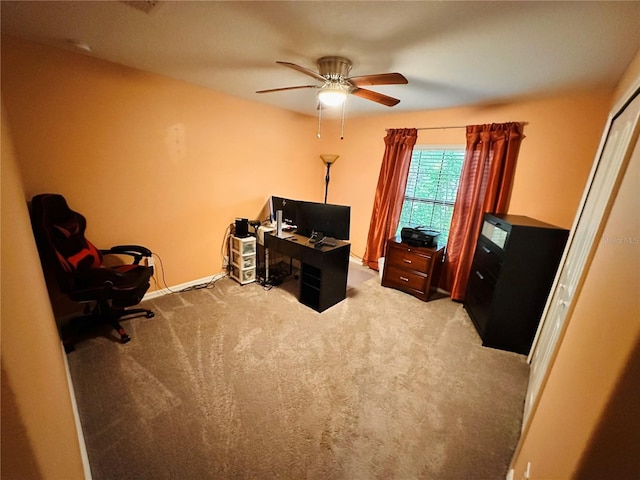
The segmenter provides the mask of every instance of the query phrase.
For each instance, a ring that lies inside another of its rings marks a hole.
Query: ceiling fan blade
[[[365,89],[355,87],[351,92],[351,94],[358,96],[362,98],[376,102],[386,106],[392,107],[398,104],[401,100],[380,93]]]
[[[278,61],[275,63],[286,66],[293,69],[310,76],[322,82],[324,82],[328,79],[313,71],[295,64],[288,62]]]
[[[318,88],[318,86],[316,85],[306,85],[304,86],[300,86],[286,87],[270,89],[256,91],[255,93],[267,93],[280,91],[291,90],[309,88]]]
[[[407,84],[408,80],[400,73],[385,73],[383,74],[379,74],[367,75],[349,78],[348,81],[357,87],[380,85],[403,84]]]

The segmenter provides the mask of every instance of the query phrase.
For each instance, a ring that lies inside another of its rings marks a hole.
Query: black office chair
[[[118,321],[125,316],[144,314],[148,319],[155,316],[151,310],[140,308],[126,309],[140,303],[150,284],[150,278],[153,274],[153,267],[139,264],[144,257],[151,257],[152,253],[149,249],[135,245],[114,246],[108,250],[100,250],[84,237],[86,226],[86,219],[80,214],[70,209],[64,197],[58,194],[41,194],[33,197],[31,203],[31,217],[34,234],[44,267],[52,270],[60,290],[75,302],[86,304],[83,316],[73,318],[60,332],[67,351],[73,350],[73,342],[77,334],[96,322],[108,322],[118,333],[123,344],[131,340],[129,336]],[[103,264],[103,255],[131,255],[133,263],[108,267]]]

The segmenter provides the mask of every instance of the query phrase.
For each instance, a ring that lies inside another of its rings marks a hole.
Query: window
[[[445,245],[447,241],[464,158],[464,146],[445,147],[425,146],[416,146],[413,151],[402,210],[397,233],[399,235],[402,227],[412,227],[423,226],[440,232],[439,245]]]

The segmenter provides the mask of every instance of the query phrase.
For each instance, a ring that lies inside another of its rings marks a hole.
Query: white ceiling
[[[640,1],[612,2],[490,1],[388,1],[256,1],[177,1],[139,2],[156,4],[148,14],[119,1],[1,1],[1,32],[61,48],[74,49],[72,41],[89,44],[91,52],[76,51],[120,64],[168,76],[236,96],[310,115],[316,115],[315,89],[305,89],[256,95],[255,90],[313,84],[313,78],[274,62],[289,61],[317,72],[315,60],[328,54],[348,57],[353,61],[352,76],[399,71],[408,78],[408,85],[369,87],[402,101],[392,108],[352,96],[347,107],[349,116],[445,108],[465,105],[504,102],[517,98],[558,93],[566,90],[615,85],[640,47]]]

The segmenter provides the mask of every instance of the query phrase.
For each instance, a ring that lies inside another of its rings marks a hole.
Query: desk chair
[[[119,322],[122,317],[143,314],[149,319],[155,316],[151,310],[140,308],[126,309],[139,303],[150,286],[150,278],[153,274],[153,267],[141,265],[140,261],[145,257],[151,257],[152,252],[144,247],[133,245],[115,246],[107,250],[100,250],[84,237],[86,226],[86,220],[84,216],[70,209],[64,197],[58,194],[41,194],[33,197],[31,204],[31,215],[34,234],[44,268],[50,268],[61,291],[73,301],[85,304],[84,314],[71,320],[70,324],[60,332],[67,351],[73,350],[73,341],[76,334],[97,322],[107,322],[119,333],[121,343],[128,343],[131,339]],[[126,255],[132,257],[132,263],[108,267],[103,264],[103,255]]]

